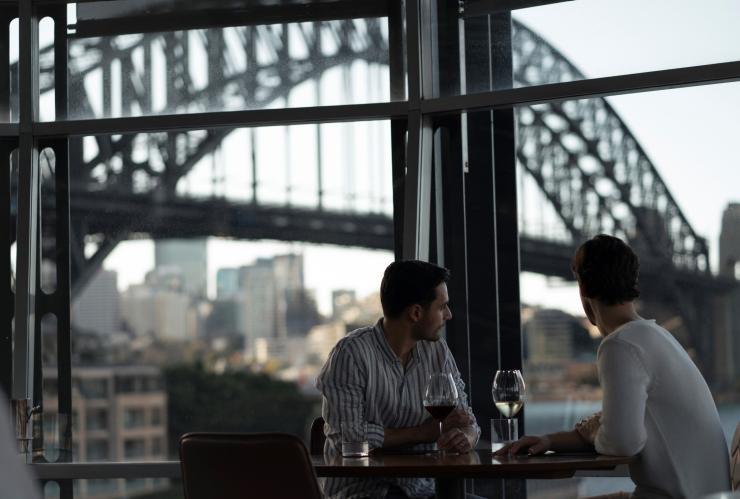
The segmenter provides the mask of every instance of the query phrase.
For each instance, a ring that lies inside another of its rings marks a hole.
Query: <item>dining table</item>
[[[618,457],[601,455],[593,453],[574,453],[570,454],[552,453],[536,456],[519,455],[513,456],[496,456],[489,450],[478,450],[461,454],[454,454],[434,452],[420,453],[401,453],[373,452],[368,457],[348,458],[337,455],[318,454],[310,456],[317,477],[393,478],[408,477],[424,477],[436,479],[436,499],[464,499],[466,489],[465,480],[474,478],[485,479],[555,479],[570,478],[580,472],[587,472],[592,475],[601,472],[607,473],[618,466],[630,464],[636,457]]]

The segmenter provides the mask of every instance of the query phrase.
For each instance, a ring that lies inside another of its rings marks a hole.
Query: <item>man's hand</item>
[[[473,444],[477,436],[478,435],[473,436],[474,433],[471,427],[466,428],[468,429],[454,428],[444,432],[437,441],[437,446],[440,450],[451,451],[461,453],[465,453],[470,452],[473,448]]]
[[[473,419],[463,408],[457,407],[447,416],[442,425],[442,432],[443,434],[455,428],[460,428],[462,429],[473,426]]]
[[[550,450],[552,444],[551,439],[547,436],[525,436],[517,441],[505,446],[494,453],[495,456],[508,455],[515,455],[521,452],[525,452],[530,455],[535,455],[542,454],[549,450]]]

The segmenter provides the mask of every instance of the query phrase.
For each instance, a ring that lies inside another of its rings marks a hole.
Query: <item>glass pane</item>
[[[7,30],[0,30],[0,32],[7,32],[7,36],[0,37],[0,122],[17,122],[19,118],[19,96],[18,92],[19,80],[18,64],[19,50],[19,23],[17,6],[3,5],[0,9],[0,21]]]
[[[740,4],[732,0],[709,0],[704,2],[664,0],[645,2],[638,0],[578,0],[556,3],[512,11],[513,87],[521,87],[734,61],[740,60],[740,35],[735,27],[740,14]],[[466,20],[467,58],[469,65],[466,74],[467,89],[461,91],[470,93],[511,87],[511,81],[498,81],[490,88],[488,71],[480,72],[472,61],[477,60],[487,64],[490,43],[486,38],[488,24],[475,17]],[[456,56],[456,47],[448,46],[439,57]],[[441,82],[442,93],[460,93],[460,88],[449,88]]]
[[[320,413],[320,399],[313,382],[333,345],[349,330],[374,322],[381,315],[377,291],[384,268],[393,260],[393,242],[390,122],[382,121],[265,128],[85,137],[70,141],[72,246],[83,258],[72,277],[73,404],[80,419],[74,429],[77,461],[177,459],[177,438],[186,431],[283,431],[306,437],[310,422]]]
[[[740,377],[740,282],[734,272],[740,253],[740,240],[736,237],[740,223],[737,165],[740,159],[732,138],[740,123],[734,110],[740,103],[740,83],[717,85],[523,107],[516,109],[518,141],[519,231],[521,246],[521,294],[525,377],[529,385],[525,414],[527,433],[536,434],[573,429],[575,422],[601,409],[601,393],[594,359],[602,335],[584,316],[577,285],[570,273],[570,258],[579,244],[597,233],[615,234],[627,241],[641,258],[639,315],[655,320],[677,338],[700,369],[711,388],[729,444],[740,414],[737,396]],[[601,478],[559,483],[584,497],[634,487],[629,479],[605,481]],[[529,497],[551,497],[556,483],[537,482],[528,488]]]
[[[329,21],[260,25],[95,37],[69,39],[69,115],[70,119],[188,113],[382,102],[391,100],[388,61],[388,18],[368,18]],[[42,88],[42,96],[50,89]]]

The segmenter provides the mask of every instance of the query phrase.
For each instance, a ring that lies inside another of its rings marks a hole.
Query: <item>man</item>
[[[317,387],[323,395],[322,415],[325,420],[325,452],[339,454],[341,450],[340,422],[358,421],[367,423],[367,439],[371,450],[405,448],[415,450],[432,449],[435,442],[440,449],[464,453],[474,448],[480,432],[467,402],[464,386],[454,360],[444,340],[440,336],[441,329],[451,317],[447,287],[448,270],[429,263],[418,261],[393,262],[385,271],[381,284],[380,297],[384,316],[375,325],[355,330],[337,343],[317,379]],[[325,479],[322,484],[327,497],[340,498],[430,497],[435,493],[432,479]],[[424,390],[430,374],[436,372],[450,373],[455,381],[459,396],[458,407],[444,420],[441,436],[438,422],[430,417],[423,407]]]
[[[597,358],[600,384],[603,390],[602,411],[578,424],[575,430],[536,437],[525,437],[499,452],[513,454],[522,451],[537,455],[549,450],[560,452],[589,450],[608,455],[640,456],[630,467],[630,475],[636,486],[631,498],[698,498],[710,493],[729,489],[729,462],[725,438],[710,390],[695,365],[675,338],[652,320],[645,320],[637,314],[634,301],[638,296],[638,258],[626,244],[616,237],[599,235],[580,246],[574,256],[572,269],[577,279],[583,308],[590,322],[596,326],[604,338],[599,346]]]

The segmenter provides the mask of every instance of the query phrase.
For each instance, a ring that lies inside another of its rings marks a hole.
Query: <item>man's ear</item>
[[[423,307],[418,304],[413,304],[408,307],[408,312],[409,319],[413,322],[418,322],[422,318],[423,312]]]

